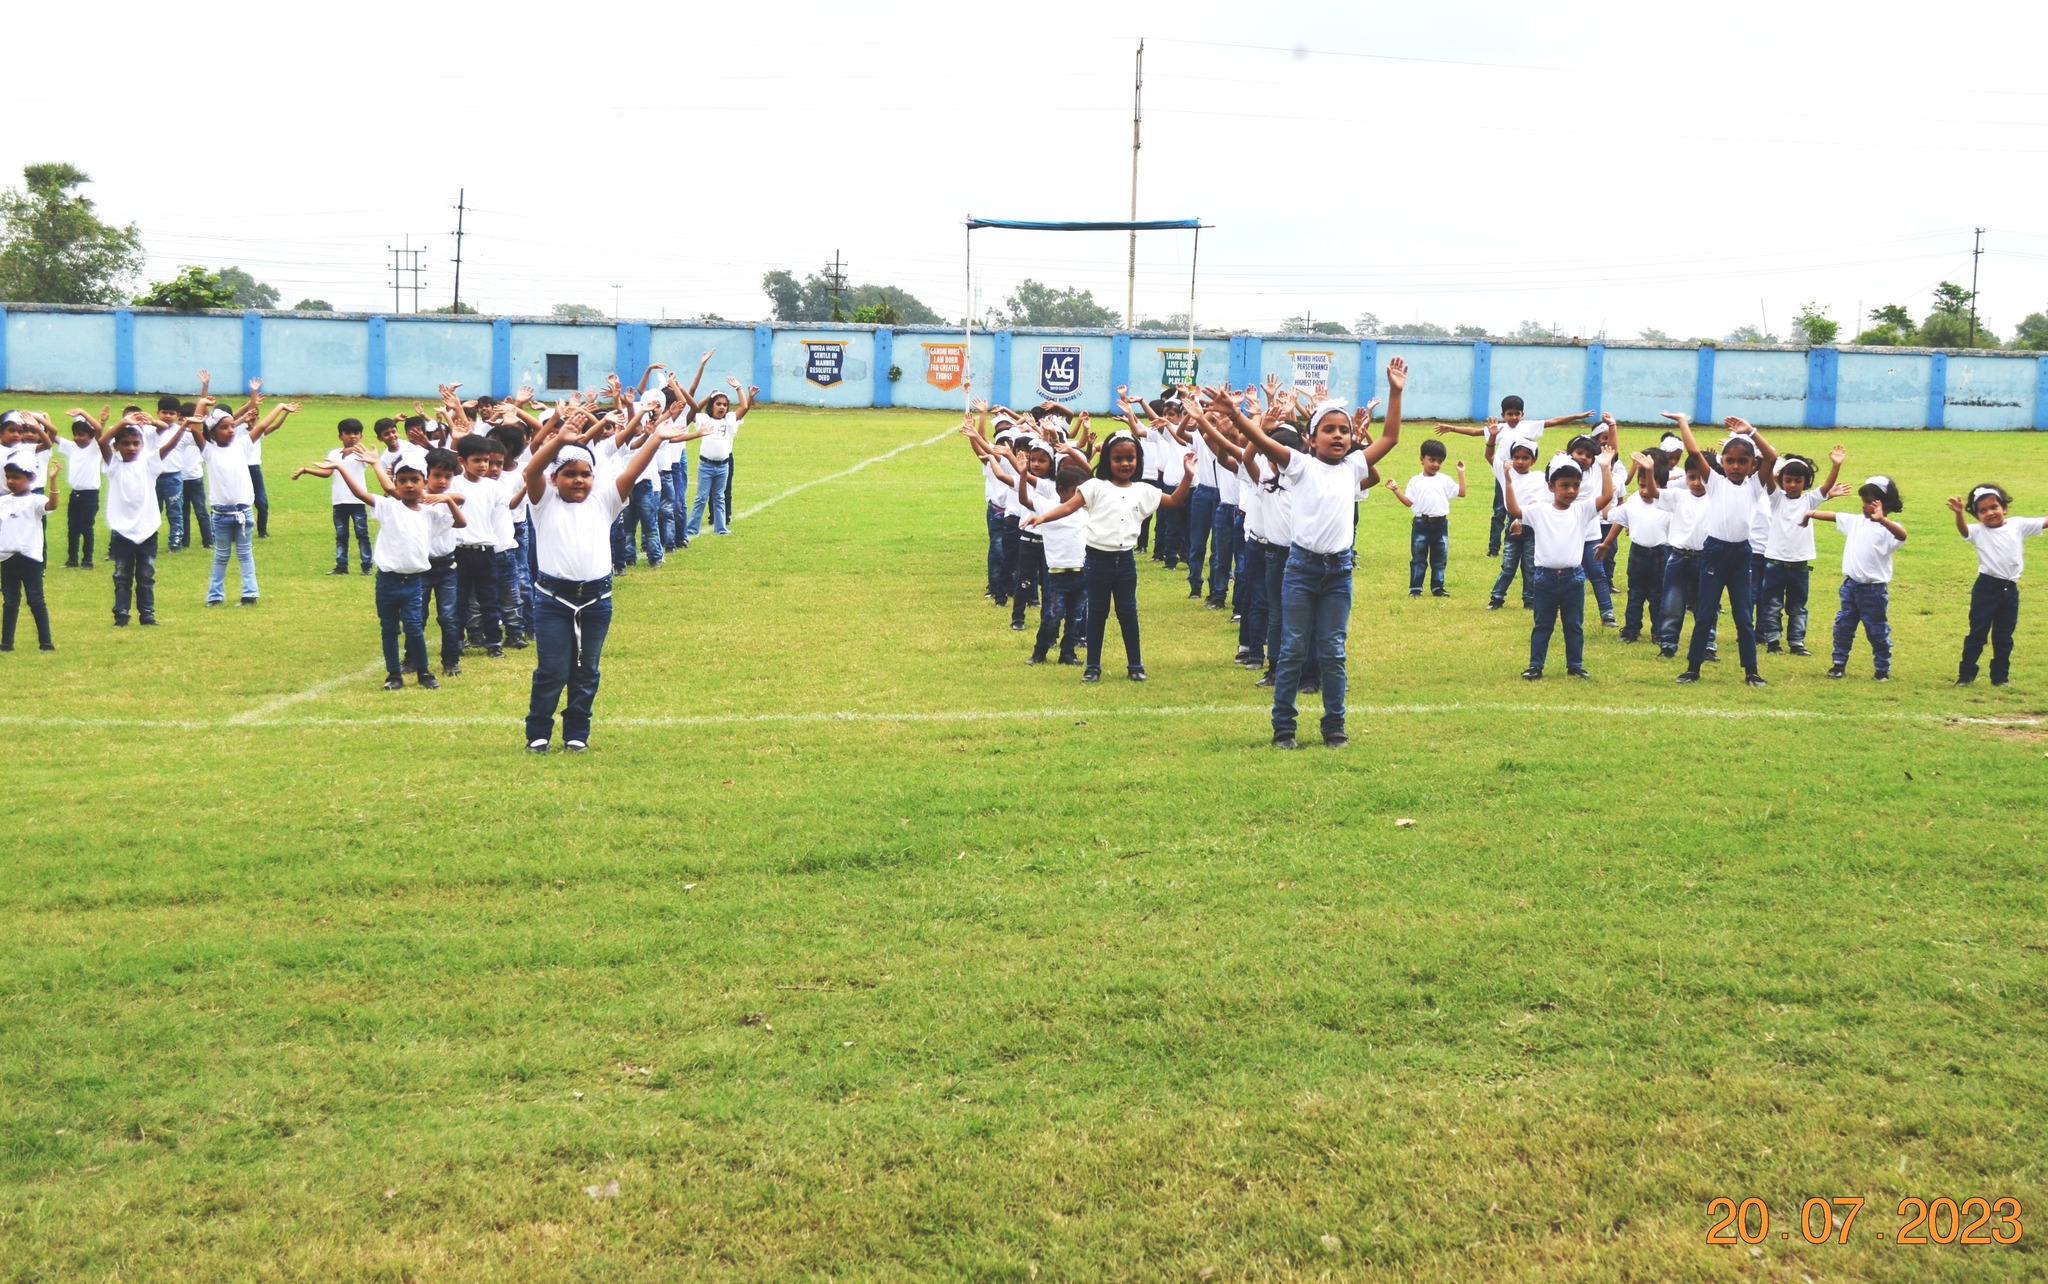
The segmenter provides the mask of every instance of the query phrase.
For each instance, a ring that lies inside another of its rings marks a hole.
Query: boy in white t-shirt
[[[1451,500],[1466,497],[1465,461],[1457,462],[1455,480],[1441,472],[1448,453],[1442,441],[1429,438],[1420,447],[1420,472],[1411,479],[1405,492],[1392,477],[1384,483],[1397,499],[1412,511],[1409,596],[1420,597],[1426,568],[1429,576],[1432,596],[1448,597],[1445,579],[1448,556],[1448,519]]]
[[[1487,442],[1485,458],[1494,468],[1496,482],[1487,557],[1501,556],[1503,549],[1503,532],[1507,522],[1501,469],[1495,460],[1511,451],[1518,440],[1528,445],[1533,461],[1541,448],[1541,435],[1548,428],[1591,418],[1594,413],[1591,409],[1566,416],[1530,421],[1525,418],[1525,403],[1521,396],[1510,394],[1501,399],[1501,418],[1487,420],[1483,425],[1468,427],[1441,423],[1436,425],[1437,435],[1451,433],[1485,438]]]
[[[1561,619],[1564,628],[1567,673],[1581,680],[1590,676],[1583,662],[1586,545],[1598,539],[1600,512],[1612,499],[1611,454],[1603,450],[1597,457],[1594,470],[1600,481],[1597,495],[1580,495],[1584,474],[1569,454],[1556,456],[1544,471],[1549,501],[1526,509],[1520,502],[1520,487],[1510,485],[1503,490],[1510,520],[1525,528],[1531,543],[1531,567],[1527,578],[1534,603],[1529,665],[1521,676],[1533,682],[1542,678],[1552,633]]]
[[[1757,604],[1757,635],[1772,655],[1789,649],[1793,655],[1805,656],[1811,564],[1816,554],[1812,527],[1799,522],[1799,516],[1827,500],[1848,494],[1846,487],[1835,485],[1846,450],[1836,445],[1830,456],[1833,466],[1825,482],[1816,487],[1814,462],[1796,454],[1779,457],[1765,502],[1758,506],[1765,525],[1762,555],[1764,567]]]
[[[167,459],[177,443],[169,434],[155,440],[152,449],[146,432],[153,422],[141,411],[131,411],[120,424],[101,434],[102,491],[109,532],[108,560],[112,563],[114,583],[113,622],[118,628],[129,624],[131,599],[143,626],[155,626],[154,572],[159,533],[164,521],[159,498],[159,478],[176,472]]]
[[[1034,529],[1043,539],[1044,572],[1040,621],[1032,653],[1025,661],[1032,666],[1045,663],[1055,642],[1060,645],[1059,664],[1080,665],[1077,649],[1084,641],[1086,630],[1086,605],[1084,575],[1088,513],[1078,510]],[[1071,458],[1061,463],[1050,482],[1020,476],[1020,495],[1027,512],[1033,513],[1062,504],[1073,498],[1090,477],[1087,467]]]
[[[42,590],[45,561],[44,528],[48,512],[56,507],[57,489],[46,481],[46,494],[38,495],[31,489],[35,479],[33,466],[10,457],[4,466],[5,495],[0,495],[0,599],[4,599],[4,607],[0,607],[0,651],[13,652],[19,609],[25,597],[36,627],[41,651],[54,651],[49,615]]]
[[[464,525],[464,497],[446,492],[426,494],[426,455],[415,447],[396,451],[395,466],[389,469],[365,448],[357,446],[367,465],[374,468],[384,494],[372,496],[347,470],[337,473],[379,524],[373,553],[376,569],[375,598],[386,670],[385,690],[402,690],[404,671],[415,672],[419,686],[432,689],[440,685],[428,666],[424,632],[424,601],[435,539],[443,532]],[[400,637],[405,645],[401,661]]]
[[[1834,523],[1845,539],[1842,563],[1844,576],[1833,636],[1833,663],[1825,676],[1836,679],[1844,677],[1858,625],[1862,627],[1873,651],[1875,681],[1888,681],[1892,657],[1888,619],[1889,585],[1893,575],[1893,555],[1907,538],[1907,530],[1892,517],[1904,508],[1897,485],[1886,475],[1870,477],[1856,492],[1863,510],[1858,514],[1811,510],[1798,518],[1803,524],[1817,519]]]
[[[330,501],[336,545],[335,564],[329,575],[349,575],[349,532],[354,531],[362,574],[372,573],[373,563],[368,524],[368,508],[354,498],[354,493],[335,473],[344,469],[360,487],[364,477],[365,461],[355,452],[363,438],[363,426],[358,418],[348,417],[339,421],[336,428],[339,445],[319,461],[295,471],[291,476],[293,480],[306,475],[330,478]]]
[[[2019,604],[2019,586],[2024,560],[2023,539],[2041,535],[2048,519],[2010,516],[2010,496],[1999,485],[1988,483],[1974,488],[1967,497],[1950,497],[1946,503],[1955,516],[1958,533],[1975,547],[1980,571],[1972,587],[1969,624],[1956,682],[1968,686],[1977,677],[1979,660],[1988,637],[1994,650],[1989,672],[1992,686],[2007,685]],[[1966,512],[1977,519],[1973,525],[1965,520]]]
[[[81,408],[71,411],[71,440],[57,442],[56,450],[64,458],[64,475],[70,491],[66,512],[67,568],[92,569],[94,534],[100,504],[102,449],[99,439],[102,423],[111,408],[103,408],[101,420],[96,421]]]

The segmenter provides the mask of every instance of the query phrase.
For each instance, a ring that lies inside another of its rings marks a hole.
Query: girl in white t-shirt
[[[1814,510],[1800,516],[1801,525],[1816,519],[1833,522],[1845,537],[1840,605],[1834,626],[1833,663],[1826,676],[1838,679],[1844,677],[1857,626],[1861,624],[1873,651],[1875,681],[1888,681],[1892,655],[1888,622],[1888,586],[1893,574],[1892,555],[1905,540],[1908,532],[1890,516],[1904,509],[1897,485],[1887,476],[1879,475],[1870,478],[1857,490],[1863,512],[1853,514]]]
[[[1045,664],[1055,641],[1060,644],[1059,664],[1080,665],[1078,650],[1086,630],[1084,574],[1088,513],[1079,510],[1035,528],[1042,539],[1043,566],[1040,623],[1028,665]],[[1017,489],[1027,516],[1070,500],[1090,477],[1086,464],[1071,456],[1060,464],[1051,481],[1020,475]]]
[[[37,630],[41,651],[55,650],[43,589],[45,561],[44,528],[48,513],[57,506],[57,486],[46,479],[47,496],[33,493],[34,471],[30,464],[10,458],[4,466],[5,495],[0,495],[0,597],[4,597],[4,614],[0,614],[0,651],[13,651],[19,609],[25,596]]]
[[[734,440],[753,404],[758,388],[742,388],[736,379],[728,378],[727,383],[741,396],[736,408],[727,393],[714,393],[696,414],[695,425],[703,432],[699,452],[698,491],[684,532],[683,545],[699,534],[707,503],[711,511],[714,534],[729,535]]]
[[[1162,507],[1177,507],[1187,502],[1193,470],[1192,453],[1184,458],[1185,471],[1180,485],[1169,495],[1139,480],[1141,453],[1136,437],[1121,429],[1107,438],[1092,478],[1082,483],[1067,500],[1046,512],[1032,514],[1019,525],[1036,530],[1085,508],[1083,580],[1087,595],[1087,661],[1082,681],[1099,682],[1101,653],[1112,601],[1126,650],[1128,677],[1133,681],[1147,680],[1142,660],[1136,593],[1137,576],[1134,549],[1142,522]]]
[[[1847,488],[1837,488],[1837,479],[1847,451],[1838,444],[1831,453],[1832,468],[1825,482],[1815,487],[1817,474],[1813,460],[1790,454],[1781,456],[1767,481],[1767,500],[1757,508],[1764,525],[1762,550],[1763,568],[1757,605],[1757,635],[1769,654],[1778,654],[1789,648],[1792,654],[1804,657],[1811,564],[1815,554],[1812,528],[1797,521],[1802,514],[1824,502],[1848,494]]]
[[[1968,631],[1962,652],[1957,685],[1973,683],[1987,638],[1994,648],[1989,677],[1993,686],[2007,685],[2019,604],[2019,582],[2023,569],[2023,539],[2042,534],[2048,519],[2010,516],[2011,497],[1999,485],[1988,483],[1974,488],[1967,497],[1952,497],[1947,500],[1960,535],[1974,545],[1980,570],[1972,589]],[[1974,525],[1966,521],[1965,513],[1976,518]]]

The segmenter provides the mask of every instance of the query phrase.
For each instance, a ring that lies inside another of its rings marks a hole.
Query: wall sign
[[[1328,387],[1334,353],[1328,350],[1288,350],[1292,369],[1292,387],[1299,393],[1307,393],[1319,385]]]
[[[1066,345],[1041,345],[1039,389],[1042,396],[1055,400],[1070,397],[1077,393],[1081,387],[1082,349],[1078,344]]]
[[[805,352],[805,378],[818,387],[832,387],[842,382],[843,376],[846,341],[818,341],[804,340],[803,345]]]
[[[1199,377],[1199,349],[1161,347],[1157,350],[1161,355],[1163,386],[1170,389],[1197,382]]]
[[[945,392],[957,390],[962,386],[966,363],[966,345],[962,343],[939,343],[928,342],[921,344],[926,354],[926,383]]]

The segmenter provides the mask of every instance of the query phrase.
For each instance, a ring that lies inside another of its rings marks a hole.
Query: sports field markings
[[[275,719],[272,715],[299,703],[313,700],[382,671],[380,660],[358,670],[321,681],[299,691],[278,697],[228,718],[224,724],[193,724],[198,725],[321,725],[310,721],[296,722]],[[840,471],[793,486],[732,516],[731,523],[758,514],[791,497],[813,487],[847,477],[913,449],[935,444],[958,434],[956,427],[923,440],[906,443]],[[110,720],[102,722],[86,721],[79,725],[95,725],[139,727],[157,724],[140,721],[123,722]],[[501,723],[513,714],[502,717],[459,721],[453,725],[483,725]],[[368,719],[372,724],[392,719]]]

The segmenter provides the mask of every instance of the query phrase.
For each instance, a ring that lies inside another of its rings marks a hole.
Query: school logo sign
[[[954,391],[962,387],[966,364],[966,345],[962,343],[927,343],[921,344],[926,354],[926,383],[942,391]]]
[[[1039,390],[1042,396],[1057,401],[1074,395],[1080,390],[1082,369],[1082,349],[1080,345],[1042,345],[1041,352]]]
[[[818,387],[832,387],[842,382],[844,369],[845,341],[802,341],[805,352],[805,378]]]

